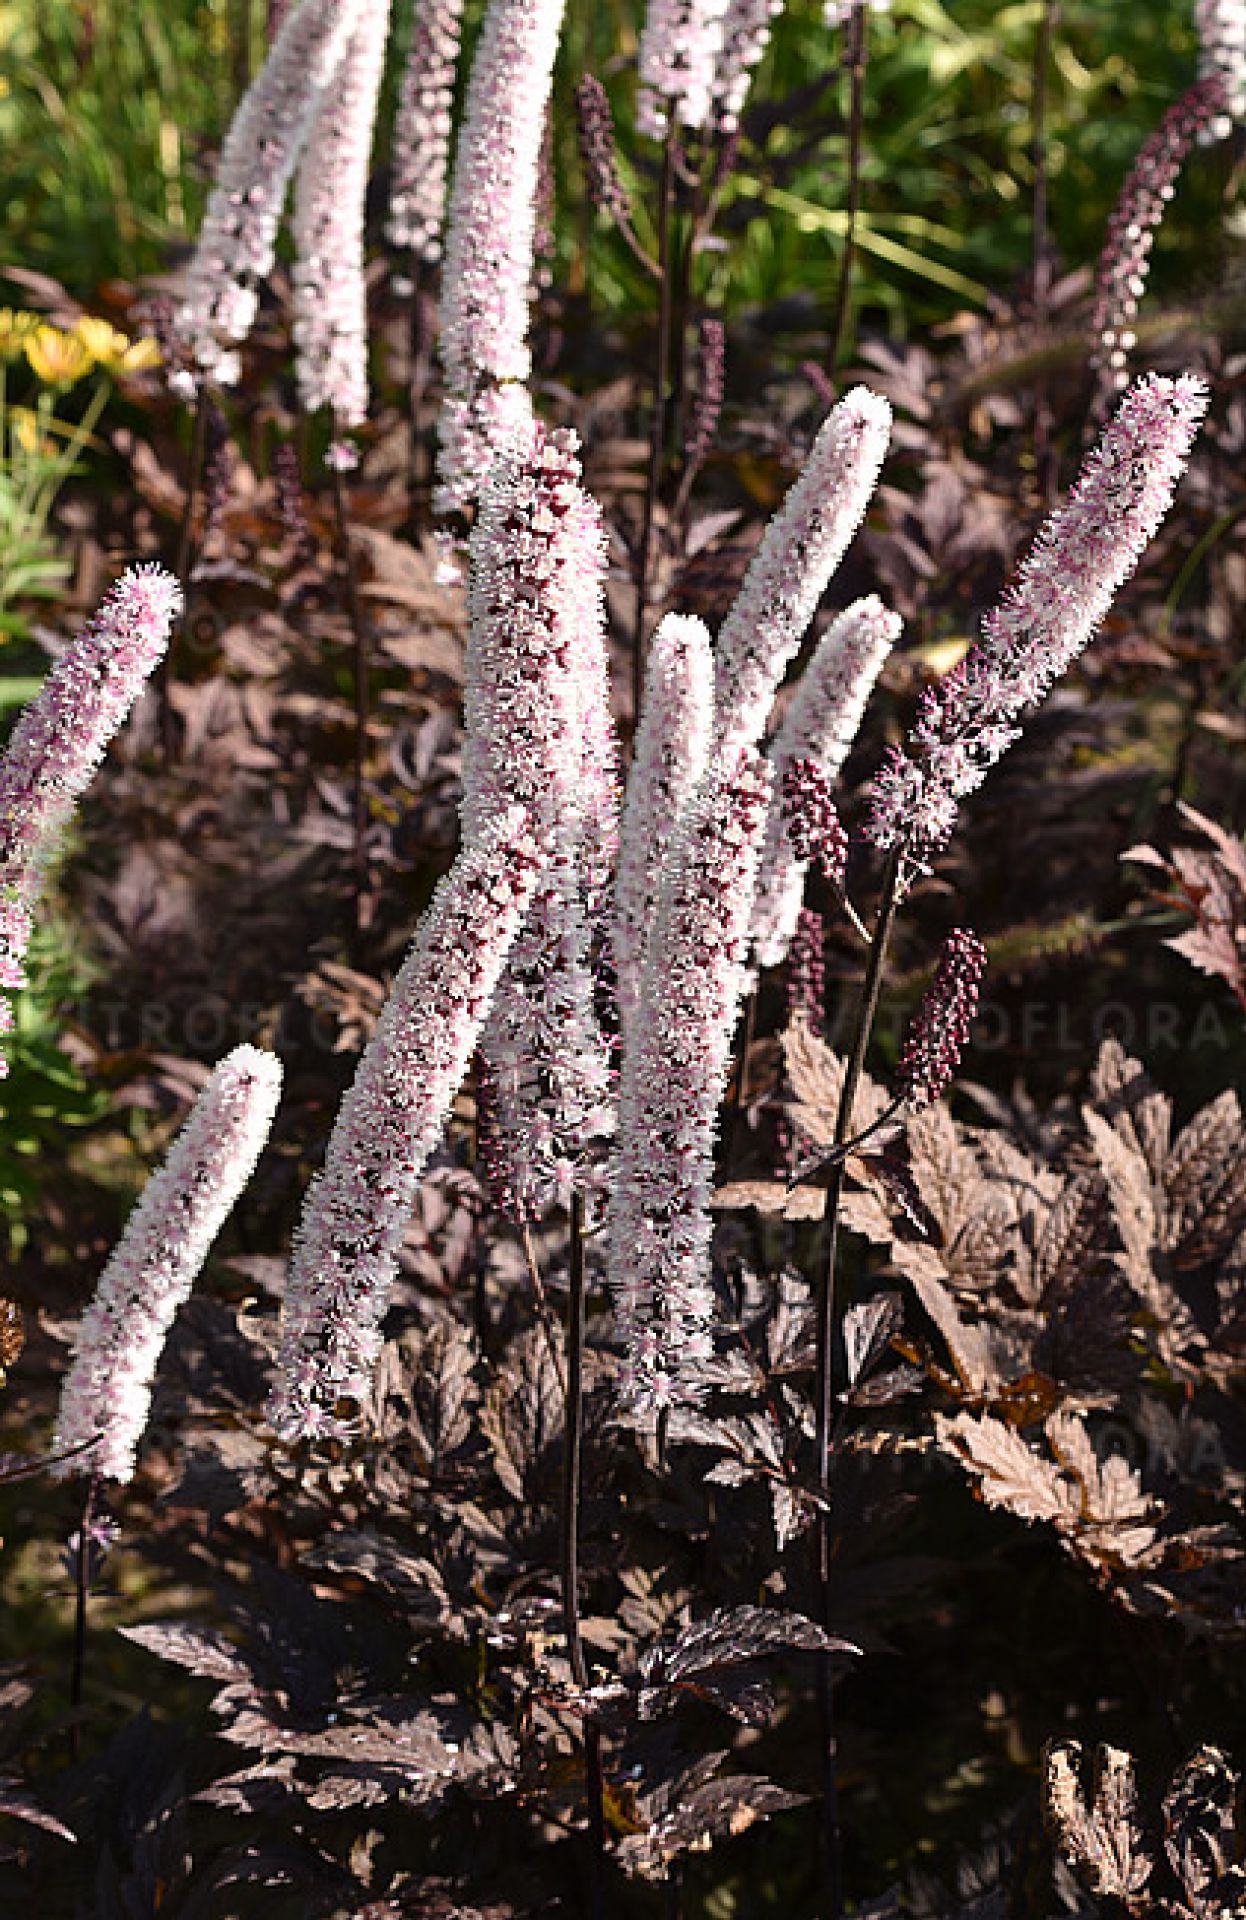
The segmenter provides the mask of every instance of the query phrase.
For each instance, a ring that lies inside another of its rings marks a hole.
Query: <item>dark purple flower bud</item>
[[[207,401],[205,432],[203,544],[218,530],[228,501],[233,473],[233,450],[228,423],[221,409],[212,401]]]
[[[978,1002],[980,985],[986,966],[986,950],[975,934],[965,929],[954,929],[946,939],[933,980],[906,1037],[896,1069],[895,1090],[912,1108],[923,1108],[941,1097],[957,1070]]]
[[[316,544],[307,515],[297,455],[292,443],[284,442],[275,449],[272,460],[272,473],[276,488],[277,504],[283,527],[291,546],[293,563],[297,565],[308,564],[315,556]]]
[[[824,923],[821,915],[814,910],[801,908],[789,951],[786,988],[789,1017],[802,1016],[813,1030],[820,1031],[823,1021],[826,985],[824,950]]]
[[[713,443],[724,397],[725,357],[725,331],[721,320],[710,317],[703,319],[699,330],[696,387],[685,447],[686,474],[691,476],[701,468]]]
[[[798,756],[783,770],[781,786],[783,819],[792,848],[798,861],[817,861],[830,885],[842,892],[846,876],[848,845],[847,835],[839,818],[827,776],[815,760]]]
[[[617,172],[614,125],[609,100],[603,85],[594,75],[585,74],[577,87],[575,95],[578,144],[588,197],[594,207],[618,221],[630,220],[630,206]]]

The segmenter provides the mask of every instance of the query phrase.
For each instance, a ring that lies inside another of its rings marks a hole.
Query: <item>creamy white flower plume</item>
[[[771,33],[771,22],[782,12],[784,0],[730,0],[723,24],[721,49],[717,61],[714,84],[715,116],[719,127],[729,132],[737,126],[755,69],[763,58]]]
[[[616,976],[619,1017],[625,1042],[639,1003],[641,978],[666,856],[705,769],[712,731],[713,697],[712,641],[702,620],[670,613],[661,622],[649,648],[642,705],[625,797],[615,892],[615,923],[612,948]]]
[[[598,913],[617,849],[618,759],[606,679],[604,590],[605,550],[600,509],[581,486],[576,436],[535,427],[526,447],[512,447],[496,468],[471,538],[470,635],[466,665],[463,826],[469,842],[503,804],[528,808],[551,857],[505,970],[481,1047],[489,1072],[489,1113],[481,1144],[495,1197],[509,1212],[528,1218],[567,1193],[581,1155],[612,1127],[612,1077],[606,1044],[595,1012],[591,960]]]
[[[510,948],[528,906],[542,860],[526,813],[517,807],[504,813],[458,859],[435,893],[339,1111],[321,1171],[307,1193],[282,1305],[277,1381],[268,1404],[268,1418],[279,1436],[288,1441],[349,1431],[338,1402],[365,1398],[381,1342],[380,1330],[422,1171],[441,1137],[454,1095],[464,1076]]]
[[[0,989],[19,989],[26,984],[22,961],[31,935],[31,912],[42,886],[44,868],[104,752],[164,654],[182,597],[178,583],[159,566],[140,566],[124,573],[81,635],[66,650],[47,677],[38,695],[20,715],[0,762]],[[12,1027],[12,1016],[7,1003],[0,997],[0,1034]],[[0,1057],[0,1076],[8,1069]]]
[[[649,0],[640,42],[636,126],[643,135],[662,140],[672,117],[679,124],[692,129],[705,128],[711,117],[718,64],[723,52],[724,20],[731,0]]]
[[[321,93],[296,181],[293,227],[296,257],[293,275],[293,325],[296,375],[302,404],[309,411],[328,406],[340,427],[361,425],[367,414],[367,323],[364,246],[365,207],[370,155],[388,34],[391,0],[363,0],[357,22],[331,85]]]
[[[531,370],[528,333],[540,160],[546,113],[565,0],[491,0],[473,61],[462,126],[457,145],[447,230],[441,306],[441,348],[446,388],[439,429],[436,507],[441,514],[465,507],[476,499],[502,446],[532,422],[531,404],[525,385]]]
[[[463,0],[417,0],[394,128],[390,204],[386,231],[392,244],[409,250],[429,265],[440,258],[445,205],[455,77],[459,50]]]
[[[717,747],[725,749],[759,740],[780,682],[795,655],[827,585],[859,525],[872,496],[889,442],[891,411],[885,398],[859,386],[848,393],[831,411],[818,434],[801,473],[768,528],[719,635],[716,650],[715,723]]]
[[[852,604],[831,623],[794,692],[783,723],[768,753],[778,778],[793,761],[806,757],[815,761],[828,782],[834,782],[855,739],[870,692],[903,627],[900,618],[886,609],[875,595]],[[777,793],[768,820],[753,917],[754,953],[762,967],[778,966],[785,959],[798,920],[809,863],[796,857]]]
[[[717,757],[689,808],[669,857],[641,984],[640,1003],[624,1055],[619,1098],[619,1134],[609,1201],[609,1269],[618,1326],[626,1347],[625,1398],[644,1416],[697,1397],[701,1365],[710,1353],[712,1223],[709,1208],[715,1131],[736,1024],[755,879],[771,788],[770,769],[749,749]]]
[[[270,270],[287,190],[323,90],[332,82],[360,15],[363,0],[305,0],[286,18],[264,65],[238,107],[222,148],[217,177],[187,276],[187,291],[176,325],[202,371],[223,384],[232,384],[240,374],[236,347],[249,333],[258,307],[258,283]]]
[[[154,1373],[178,1308],[188,1296],[216,1236],[251,1175],[270,1130],[280,1094],[282,1074],[277,1056],[246,1045],[236,1048],[215,1068],[161,1168],[150,1178],[103,1273],[77,1334],[74,1359],[62,1388],[53,1449],[56,1454],[98,1439],[98,1444],[51,1469],[60,1477],[89,1471],[124,1483],[133,1476],[137,1448],[148,1419]]]

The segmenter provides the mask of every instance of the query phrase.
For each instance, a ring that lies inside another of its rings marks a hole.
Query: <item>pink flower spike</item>
[[[620,1024],[626,1041],[640,1004],[641,980],[665,861],[705,769],[712,730],[713,670],[711,637],[702,620],[670,613],[661,621],[648,651],[643,701],[625,798],[616,884],[613,947]]]
[[[619,1100],[619,1136],[609,1200],[609,1270],[619,1331],[627,1348],[624,1397],[642,1417],[697,1398],[701,1365],[710,1353],[712,1224],[709,1209],[715,1132],[738,1012],[754,885],[771,790],[771,770],[748,748],[715,760],[688,809],[669,855],[641,983],[640,1000],[624,1055]]]
[[[81,635],[66,650],[49,673],[38,695],[20,715],[0,762],[0,987],[16,988],[26,984],[22,964],[31,930],[31,909],[41,889],[44,868],[103,755],[165,652],[182,597],[178,583],[159,566],[138,566],[124,573]]]
[[[618,838],[618,749],[610,713],[605,647],[605,550],[600,509],[582,487],[575,435],[535,428],[526,443],[512,447],[496,467],[471,537],[470,634],[466,664],[463,827],[469,845],[503,805],[527,807],[551,856],[508,962],[481,1045],[492,1084],[489,1163],[495,1200],[518,1218],[533,1218],[555,1200],[567,1200],[566,1175],[613,1126],[613,1075],[598,1017],[590,961]]]
[[[1223,90],[1222,111],[1198,134],[1203,144],[1228,138],[1235,124],[1246,117],[1246,0],[1196,0],[1195,16],[1200,42],[1199,77],[1201,81],[1218,80]]]
[[[878,847],[901,848],[918,867],[951,836],[960,799],[976,789],[1018,735],[1017,718],[1042,698],[1085,648],[1168,511],[1209,400],[1205,382],[1192,374],[1173,379],[1150,375],[1132,386],[1087,461],[1066,502],[1046,523],[1000,604],[983,620],[982,637],[956,669],[925,695],[904,750],[892,749],[876,782],[869,832]]]
[[[441,230],[444,221],[455,76],[459,51],[463,0],[417,0],[395,122],[391,169],[392,181],[386,233],[393,246],[408,249],[418,260],[431,265],[441,257]]]
[[[717,639],[715,693],[717,747],[722,750],[755,743],[762,735],[777,689],[802,640],[822,596],[861,521],[875,489],[890,437],[891,409],[883,397],[861,387],[851,390],[830,412],[813,445],[804,468],[766,532]]]
[[[813,760],[831,790],[856,737],[868,698],[891,650],[900,637],[903,622],[873,595],[854,603],[831,623],[794,691],[782,725],[768,754],[779,773],[801,759]],[[804,890],[809,857],[798,854],[784,825],[781,806],[773,806],[760,868],[754,915],[755,958],[763,968],[781,964],[794,933]]]
[[[147,1422],[154,1374],[177,1310],[188,1296],[219,1231],[249,1179],[268,1136],[280,1094],[282,1071],[277,1056],[246,1045],[236,1048],[214,1070],[172,1146],[164,1165],[150,1178],[105,1269],[78,1332],[74,1360],[62,1387],[53,1453],[76,1449],[98,1438],[98,1444],[51,1468],[59,1478],[89,1471],[125,1483],[134,1476],[137,1447]]]
[[[717,125],[723,132],[730,132],[738,126],[754,71],[761,62],[770,38],[770,22],[782,12],[784,0],[730,0],[722,27],[722,44],[717,63],[714,86]]]
[[[731,0],[649,0],[640,40],[636,127],[644,136],[663,140],[672,117],[679,125],[695,130],[707,126],[715,103],[714,86],[724,46],[724,20]]]
[[[276,237],[288,187],[324,89],[331,85],[361,12],[363,0],[304,0],[286,18],[263,66],[238,107],[223,146],[213,190],[187,277],[187,292],[176,323],[203,374],[229,386],[239,378],[238,344],[248,336],[258,308],[258,284],[272,268]]]
[[[532,424],[532,409],[526,386],[531,370],[528,331],[540,163],[546,110],[566,0],[490,0],[473,62],[456,154],[447,228],[441,309],[441,351],[447,388],[441,416],[435,506],[439,514],[462,510],[474,502],[503,446]]]
[[[293,324],[296,378],[303,407],[310,412],[328,406],[338,427],[358,427],[366,418],[368,403],[364,220],[370,156],[389,26],[391,0],[364,0],[332,84],[320,95],[296,182],[293,228],[296,256],[293,278]]]
[[[282,1303],[277,1379],[266,1410],[275,1432],[286,1442],[349,1431],[338,1403],[365,1399],[381,1341],[380,1330],[421,1173],[439,1141],[539,874],[542,859],[526,812],[511,807],[459,857],[434,894],[339,1111],[323,1166],[307,1193]]]

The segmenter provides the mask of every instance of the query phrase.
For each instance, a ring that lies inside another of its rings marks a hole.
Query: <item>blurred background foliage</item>
[[[0,142],[6,155],[6,223],[11,263],[54,276],[85,301],[107,281],[163,272],[197,229],[220,138],[234,103],[264,53],[266,0],[165,0],[158,8],[111,0],[0,0]],[[900,333],[944,323],[1016,281],[1029,266],[1034,56],[1042,0],[901,0],[872,22],[866,134],[866,225],[858,284],[862,309]],[[733,244],[712,262],[715,297],[730,309],[788,301],[798,289],[820,304],[832,283],[842,240],[847,82],[840,73],[841,37],[823,23],[822,0],[788,0],[757,78],[723,224]],[[1066,262],[1085,265],[1095,259],[1116,193],[1139,145],[1196,70],[1193,0],[1160,0],[1126,9],[1105,0],[1066,0],[1059,10],[1047,95],[1053,235]],[[596,71],[610,89],[644,221],[657,155],[630,140],[630,107],[641,0],[571,4],[561,71],[559,193],[574,207],[581,200],[569,92],[584,69]],[[1155,292],[1215,286],[1226,268],[1216,215],[1230,163],[1218,149],[1196,156],[1181,189],[1181,208],[1159,238]],[[599,309],[622,319],[642,295],[626,250],[607,242],[594,250],[593,286]],[[584,222],[559,223],[568,255],[583,245]],[[398,0],[395,34],[401,47],[409,35],[410,0]],[[482,9],[474,0],[467,12],[469,46]]]

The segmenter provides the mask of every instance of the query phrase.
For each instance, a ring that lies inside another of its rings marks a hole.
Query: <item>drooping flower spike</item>
[[[247,1045],[236,1048],[215,1068],[162,1166],[148,1182],[103,1273],[77,1335],[74,1360],[62,1388],[52,1453],[75,1452],[51,1468],[61,1478],[88,1471],[124,1483],[134,1475],[137,1447],[148,1420],[154,1374],[177,1310],[188,1296],[213,1243],[252,1172],[268,1136],[280,1094],[282,1071],[276,1056]]]
[[[784,674],[795,655],[821,598],[860,523],[874,491],[889,441],[892,410],[883,396],[856,387],[833,408],[819,432],[802,471],[768,528],[717,639],[715,679],[715,748],[723,751],[759,741]]]
[[[625,798],[615,890],[615,926],[612,946],[620,1024],[626,1040],[640,1003],[641,980],[665,863],[690,801],[704,773],[712,732],[713,688],[712,640],[702,620],[669,613],[657,628],[647,656],[644,693]]]
[[[258,284],[272,268],[277,233],[288,188],[324,90],[332,83],[361,13],[364,0],[303,0],[286,18],[262,68],[239,104],[222,149],[216,180],[188,272],[186,294],[177,319],[177,332],[187,341],[199,370],[225,386],[235,383],[241,370],[237,348],[250,331],[258,308]]]
[[[641,984],[640,1001],[624,1054],[619,1101],[619,1134],[608,1209],[609,1268],[618,1328],[626,1347],[624,1398],[643,1419],[699,1396],[703,1363],[710,1353],[712,1220],[709,1210],[715,1132],[738,1012],[756,872],[770,796],[771,770],[750,749],[715,758],[686,814],[668,860]]]
[[[69,646],[48,675],[38,695],[20,715],[0,762],[0,989],[17,990],[26,984],[22,961],[30,939],[32,909],[42,888],[44,868],[106,749],[165,652],[182,597],[178,583],[159,566],[139,566],[124,573],[79,638]],[[0,1032],[12,1026],[11,1009],[0,1000]],[[0,1058],[0,1075],[8,1069]]]
[[[446,198],[454,84],[460,44],[463,0],[417,0],[395,121],[387,234],[393,246],[409,249],[418,260],[431,265],[440,258]]]
[[[374,127],[388,35],[391,0],[364,0],[332,84],[321,92],[296,181],[293,227],[296,256],[293,277],[293,324],[296,376],[302,405],[309,411],[329,407],[338,427],[360,426],[368,414],[367,325],[364,244],[365,204]]]
[[[542,858],[522,809],[510,809],[461,854],[435,893],[339,1111],[324,1162],[306,1197],[282,1304],[277,1381],[266,1409],[275,1432],[288,1442],[351,1431],[339,1403],[365,1399],[381,1343],[380,1330],[421,1173],[438,1142],[479,1036],[507,956],[531,899]]]
[[[1096,270],[1096,294],[1091,326],[1096,342],[1094,362],[1108,394],[1127,385],[1126,365],[1136,338],[1132,330],[1146,283],[1155,236],[1191,148],[1224,111],[1225,93],[1223,76],[1215,72],[1200,80],[1172,105],[1142,147],[1123,186],[1108,225],[1106,242]]]
[[[904,749],[892,749],[875,782],[869,835],[879,847],[901,849],[916,867],[948,842],[960,800],[975,790],[1021,732],[1015,722],[1026,709],[1040,700],[1086,646],[1168,511],[1209,399],[1204,382],[1194,375],[1172,379],[1149,375],[1130,389],[1087,461],[1066,502],[1046,523],[1001,603],[983,621],[981,638],[957,667],[925,695]]]
[[[532,407],[526,384],[531,371],[528,331],[539,176],[546,113],[565,0],[490,0],[471,70],[463,122],[457,142],[446,237],[441,307],[441,351],[447,387],[441,415],[435,508],[440,514],[464,509],[475,501],[503,447],[532,424]]]
[[[799,852],[783,808],[787,772],[797,763],[812,762],[826,790],[816,804],[834,815],[833,786],[855,739],[870,692],[903,626],[875,595],[853,603],[830,624],[796,689],[768,756],[779,771],[782,790],[772,810],[760,871],[754,915],[755,955],[760,966],[780,965],[795,929],[810,858],[820,858],[832,886],[842,886],[848,846],[841,827],[835,841],[843,857],[837,872],[826,865],[826,851],[817,847],[807,854]]]

